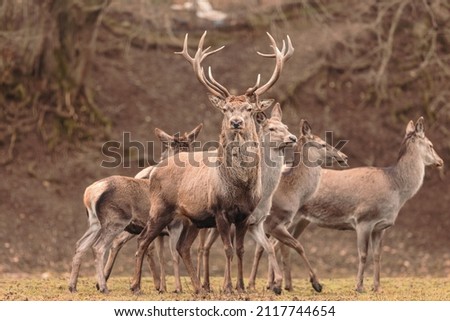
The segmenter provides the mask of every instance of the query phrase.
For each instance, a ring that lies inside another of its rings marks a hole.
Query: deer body
[[[333,170],[323,170],[322,178],[318,190],[310,200],[303,205],[299,212],[300,224],[306,226],[310,222],[326,228],[355,230],[357,235],[357,243],[359,262],[356,289],[359,293],[364,290],[363,279],[368,249],[370,242],[373,250],[374,270],[374,279],[373,290],[378,292],[380,285],[380,269],[381,247],[383,236],[386,229],[394,225],[400,210],[405,203],[417,193],[423,183],[426,166],[430,165],[443,166],[443,161],[434,150],[432,144],[425,136],[423,130],[423,118],[419,118],[415,126],[412,121],[408,124],[405,137],[400,150],[398,159],[395,165],[386,168],[364,167],[339,171]],[[298,237],[304,229],[303,228],[293,233]]]
[[[319,163],[308,163],[308,159],[312,157],[316,161],[325,161],[328,159],[337,159],[343,162],[346,162],[346,155],[338,151],[317,136],[312,135],[310,126],[307,121],[302,120],[300,124],[300,129],[299,144],[295,147],[293,164],[281,178],[272,198],[270,214],[264,221],[264,231],[277,240],[295,249],[304,260],[310,272],[310,279],[313,286],[316,291],[321,291],[321,286],[305,255],[302,247],[290,234],[288,229],[301,205],[308,198],[315,192],[319,183],[321,175],[321,168]],[[259,246],[257,246],[249,282],[249,287],[254,288],[259,261],[261,257],[263,249]],[[269,280],[268,287],[272,287],[279,282],[274,278],[273,269],[269,266]]]
[[[102,292],[108,293],[106,282],[109,276],[117,254],[120,248],[136,234],[140,233],[147,219],[150,208],[150,201],[148,193],[149,187],[148,179],[139,179],[116,175],[95,182],[86,188],[83,201],[88,213],[89,228],[76,245],[76,252],[73,258],[71,274],[69,284],[69,291],[75,292],[82,257],[91,247],[94,251],[97,280],[97,288]],[[179,152],[191,148],[191,144],[203,126],[199,125],[192,132],[181,137],[171,136],[158,129],[154,130],[165,146],[162,155],[162,159]],[[155,284],[160,283],[159,279],[155,274],[155,264],[153,260],[153,247],[150,247],[148,255],[150,267],[154,275]],[[112,246],[112,251],[105,268],[104,260],[105,254]],[[151,173],[152,168],[146,168],[145,173]],[[140,172],[139,176],[146,177]]]
[[[297,138],[287,130],[287,126],[281,122],[282,115],[281,106],[277,103],[272,112],[270,119],[262,121],[260,130],[262,135],[261,144],[261,156],[263,159],[261,166],[261,179],[262,187],[261,198],[256,208],[252,213],[248,223],[248,230],[257,243],[266,250],[269,255],[270,264],[275,272],[276,280],[273,290],[279,294],[282,278],[281,271],[278,265],[273,247],[265,234],[263,227],[263,222],[265,218],[269,213],[271,205],[271,199],[280,179],[284,161],[284,148],[296,142]],[[208,243],[202,245],[203,255],[204,277],[203,288],[210,291],[209,270],[209,250],[219,235],[216,229],[212,229],[208,236]],[[243,256],[243,249],[236,247],[237,256]]]

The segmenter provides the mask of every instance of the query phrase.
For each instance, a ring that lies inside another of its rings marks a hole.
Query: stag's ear
[[[187,138],[189,142],[190,143],[194,141],[195,141],[203,126],[203,124],[201,123],[194,129],[189,133],[187,134]]]
[[[422,117],[420,117],[417,121],[415,125],[415,132],[417,136],[422,137],[424,136],[424,123],[423,125],[424,118]]]
[[[311,127],[307,120],[303,119],[301,119],[300,123],[300,127],[301,135],[303,136],[307,136],[311,135],[312,129],[311,131]]]
[[[155,128],[155,133],[157,137],[158,137],[161,142],[168,143],[174,141],[174,137],[170,135],[158,128]]]
[[[277,119],[277,120],[281,121],[282,117],[282,112],[280,104],[277,102],[274,107],[271,113],[271,118]]]
[[[411,119],[408,123],[407,127],[406,128],[405,136],[411,136],[415,131],[415,126],[413,121]]]
[[[260,125],[262,125],[265,121],[266,123],[267,117],[264,112],[258,112],[255,117],[256,118],[256,122]]]
[[[275,99],[263,99],[265,100],[260,100],[257,107],[259,108],[259,111],[263,111],[270,107],[273,104],[274,100]]]
[[[208,97],[213,106],[217,108],[223,112],[223,108],[225,104],[225,100],[223,98],[210,94],[208,94]]]

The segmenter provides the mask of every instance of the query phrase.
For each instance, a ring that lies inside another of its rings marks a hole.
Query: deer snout
[[[286,137],[286,135],[283,142],[281,145],[281,147],[286,147],[291,146],[297,142],[297,137],[294,135],[291,134]]]
[[[345,154],[341,152],[340,151],[338,155],[339,155],[338,163],[345,164],[347,164],[348,160],[348,156]]]
[[[242,118],[235,117],[235,118],[230,119],[230,125],[231,129],[242,129],[244,124],[244,122]]]
[[[297,137],[295,135],[291,135],[287,138],[293,143],[296,143],[297,141]]]
[[[441,158],[437,159],[437,160],[435,164],[436,167],[439,168],[443,167],[444,163],[442,159]]]

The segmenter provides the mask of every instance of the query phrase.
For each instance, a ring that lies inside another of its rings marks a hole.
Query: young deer
[[[83,200],[88,213],[89,228],[76,244],[76,252],[73,258],[71,274],[69,284],[69,291],[75,292],[82,257],[91,247],[94,251],[97,279],[97,288],[104,293],[108,292],[106,281],[110,274],[114,260],[110,261],[104,273],[104,260],[105,254],[119,235],[123,238],[124,234],[129,239],[141,231],[147,219],[150,208],[150,204],[148,195],[149,183],[148,179],[139,179],[122,176],[113,176],[97,181],[86,188]],[[201,124],[191,132],[182,136],[171,136],[156,127],[155,133],[163,143],[163,150],[161,160],[180,152],[190,150],[193,142],[202,128]],[[150,252],[148,257],[151,270],[155,273],[155,265]],[[159,278],[155,276],[155,283],[159,282]],[[152,172],[148,168],[142,171]],[[116,247],[116,256],[118,251]]]
[[[182,286],[180,277],[179,262],[180,257],[176,251],[175,247],[183,227],[187,222],[180,220],[175,220],[167,226],[167,230],[163,232],[157,237],[158,244],[159,272],[156,266],[154,259],[154,242],[149,247],[147,253],[147,257],[156,290],[160,292],[166,292],[167,288],[165,272],[166,264],[164,253],[164,236],[169,236],[169,247],[173,263],[175,282],[175,293],[182,293]],[[133,238],[143,230],[148,216],[148,211],[143,213],[139,213],[139,217],[135,218],[136,222],[131,222],[128,227],[115,238],[110,249],[108,259],[106,263],[104,273],[107,281],[111,273],[115,261],[120,250],[129,240]],[[181,151],[193,151],[193,143],[197,137],[203,125],[201,124],[189,133],[186,133],[182,136],[171,136],[159,130],[156,134],[163,143],[163,149],[161,157],[161,162],[170,155],[174,155]],[[150,166],[137,173],[134,178],[147,180],[146,192],[148,192],[148,180],[154,167]],[[133,226],[133,233],[129,232]]]
[[[293,145],[298,139],[288,131],[286,125],[281,122],[282,116],[281,106],[277,103],[273,109],[269,119],[261,118],[257,121],[260,123],[262,136],[261,145],[261,154],[264,160],[261,165],[262,192],[261,199],[252,214],[249,220],[248,230],[258,245],[265,249],[269,256],[269,263],[275,273],[275,284],[273,288],[275,292],[279,294],[281,290],[282,275],[276,259],[275,252],[264,231],[263,226],[263,222],[270,211],[272,196],[277,186],[281,176],[284,160],[283,154],[285,148]],[[208,243],[203,246],[203,265],[204,275],[203,288],[208,291],[210,290],[209,270],[209,252],[212,245],[219,235],[217,229],[211,229],[208,238]],[[235,249],[239,253],[240,249]]]
[[[288,229],[300,207],[311,197],[317,189],[321,178],[322,169],[320,165],[332,163],[335,160],[342,165],[346,165],[347,160],[347,156],[330,145],[320,138],[312,133],[311,126],[307,121],[302,119],[300,122],[299,142],[295,148],[292,163],[286,170],[280,181],[273,197],[271,211],[264,224],[264,228],[267,233],[278,241],[294,249],[303,259],[309,270],[310,280],[314,289],[318,292],[322,291],[322,287],[318,280],[316,275],[311,266],[304,253],[304,249],[298,241],[293,238]],[[258,246],[255,250],[255,255],[249,282],[249,287],[254,288],[258,265],[262,254],[262,248]],[[274,282],[274,277],[273,272],[269,265],[268,287],[272,287]],[[289,286],[284,288],[289,290]]]
[[[247,220],[261,198],[261,155],[258,145],[260,138],[256,130],[254,115],[266,109],[272,104],[273,100],[259,100],[259,96],[267,91],[278,79],[285,61],[293,55],[293,47],[288,37],[288,47],[284,45],[280,52],[274,40],[269,34],[274,52],[276,64],[272,77],[264,86],[259,86],[259,75],[255,86],[248,89],[244,95],[231,95],[227,89],[212,77],[211,67],[207,78],[200,64],[207,56],[223,48],[208,52],[209,48],[202,50],[206,31],[200,40],[194,59],[187,53],[187,34],[181,54],[190,62],[198,79],[209,90],[211,103],[223,113],[222,127],[217,152],[211,157],[206,153],[195,152],[178,154],[183,166],[179,166],[170,156],[165,167],[157,166],[151,173],[150,186],[150,198],[152,205],[146,227],[137,239],[139,244],[136,256],[135,274],[130,289],[137,294],[140,290],[142,264],[145,250],[161,231],[176,217],[186,217],[193,223],[183,231],[177,244],[177,249],[181,256],[191,279],[195,292],[199,292],[201,287],[190,257],[190,249],[198,233],[198,228],[217,227],[223,242],[226,256],[225,278],[223,286],[224,292],[231,292],[231,262],[233,251],[230,236],[230,227],[233,223],[236,228],[236,247],[241,251],[238,255],[238,288],[243,290],[242,252]]]
[[[413,120],[408,123],[405,136],[401,145],[397,161],[393,166],[385,168],[365,167],[343,170],[323,170],[322,178],[318,189],[313,198],[304,204],[298,214],[301,219],[293,232],[295,237],[299,237],[309,223],[314,223],[322,227],[341,230],[356,230],[359,261],[357,278],[356,291],[363,292],[363,279],[369,244],[370,242],[373,251],[374,271],[373,291],[380,291],[380,261],[382,246],[382,240],[386,229],[393,226],[400,210],[405,203],[417,193],[423,183],[426,166],[434,165],[438,167],[443,167],[443,160],[438,156],[431,143],[424,133],[423,119],[421,116],[414,126]]]

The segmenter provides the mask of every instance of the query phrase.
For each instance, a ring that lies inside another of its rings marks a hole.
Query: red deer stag
[[[267,237],[263,228],[263,222],[270,211],[272,196],[275,191],[281,176],[284,162],[284,152],[285,148],[293,145],[298,139],[288,131],[286,125],[281,122],[282,115],[281,106],[277,103],[273,109],[269,119],[262,118],[258,120],[261,127],[260,131],[262,135],[261,142],[261,154],[264,160],[261,165],[262,169],[262,193],[260,202],[251,215],[249,222],[248,230],[258,245],[265,249],[269,257],[269,263],[275,274],[274,291],[281,289],[282,277],[281,270],[277,262],[274,249]],[[203,288],[208,291],[210,290],[209,272],[209,252],[212,245],[219,235],[217,229],[211,229],[208,239],[208,244],[204,246],[204,254],[203,259],[204,273]],[[242,253],[241,249],[237,248],[236,253]]]

